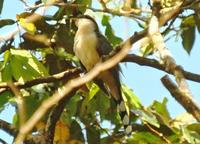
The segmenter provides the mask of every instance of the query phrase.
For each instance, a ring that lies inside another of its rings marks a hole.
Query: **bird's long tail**
[[[110,69],[112,70],[102,72],[98,77],[101,81],[102,80],[105,86],[104,90],[104,92],[106,88],[107,93],[111,95],[113,97],[117,104],[117,109],[120,115],[120,117],[122,121],[124,128],[126,134],[129,135],[132,131],[132,126],[130,124],[130,117],[128,111],[127,111],[125,103],[122,97],[121,88],[119,77],[119,72],[114,69]]]

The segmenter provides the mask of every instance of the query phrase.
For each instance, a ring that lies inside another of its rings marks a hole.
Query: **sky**
[[[134,63],[121,64],[123,72],[122,81],[132,88],[134,92],[140,99],[143,105],[148,106],[153,103],[153,100],[162,101],[165,96],[168,100],[167,106],[170,113],[172,117],[174,117],[186,111],[181,107],[181,105],[177,103],[167,90],[162,84],[160,80],[166,73],[160,71],[153,68],[148,67],[140,66]],[[176,60],[177,64],[182,65],[185,70],[199,74],[200,74],[200,66],[196,64],[200,61],[200,50],[199,46],[198,41],[200,37],[198,33],[196,33],[196,40],[193,48],[189,56],[182,48],[181,39],[175,40],[174,38],[166,42],[166,45],[169,49]],[[131,35],[136,31],[140,30],[136,24],[134,20],[127,20],[127,18],[120,17],[116,17],[111,21],[111,25],[112,25],[116,35],[124,39],[128,38]],[[9,18],[15,18],[17,13],[20,13],[24,11],[23,4],[17,0],[4,0],[4,5],[2,13],[0,16],[0,19]],[[0,119],[4,119],[8,121],[8,122],[12,122],[13,115],[15,110],[10,106],[6,106],[8,107],[0,114]],[[188,81],[191,90],[193,95],[199,104],[200,101],[200,97],[198,97],[200,94],[200,85],[194,82]],[[17,26],[9,26],[0,30],[0,36],[4,35],[13,30]],[[0,130],[0,137],[5,138],[11,143],[12,139],[9,135],[4,132]],[[133,47],[131,52],[136,52],[139,46],[137,43]],[[99,7],[98,3],[95,3],[94,7]],[[104,29],[101,25],[100,29],[103,33]],[[98,23],[100,23],[97,18]],[[173,77],[170,78],[174,79]],[[30,0],[33,1],[35,0]]]

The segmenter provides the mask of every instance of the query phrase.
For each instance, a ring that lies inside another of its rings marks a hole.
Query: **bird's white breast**
[[[81,62],[85,67],[88,70],[92,69],[95,65],[95,64],[99,62],[100,58],[99,54],[98,53],[96,48],[97,42],[97,38],[95,32],[93,32],[85,30],[84,31],[78,30],[75,37],[74,50],[75,54],[79,59]]]

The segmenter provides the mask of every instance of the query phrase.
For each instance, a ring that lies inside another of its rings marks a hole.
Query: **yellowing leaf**
[[[22,12],[24,13],[18,14],[17,13],[16,18],[18,21],[22,18],[25,18],[31,16],[33,14],[26,12]]]
[[[22,18],[20,18],[19,21],[19,23],[26,31],[32,33],[30,34],[34,34],[36,32],[36,28],[34,24],[30,22],[26,22],[26,19]]]
[[[81,141],[77,140],[71,140],[67,143],[70,144],[83,144]]]
[[[54,143],[65,144],[66,144],[66,143],[70,136],[69,129],[69,128],[60,121],[58,121],[56,125],[54,137]]]
[[[41,121],[37,123],[36,126],[37,130],[39,131],[44,129],[45,127],[45,123]]]

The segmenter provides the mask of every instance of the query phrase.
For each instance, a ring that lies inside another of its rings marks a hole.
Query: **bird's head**
[[[75,21],[75,23],[78,29],[87,29],[95,31],[98,30],[98,26],[96,22],[91,16],[87,15],[80,15],[76,17],[73,17],[73,18]]]

